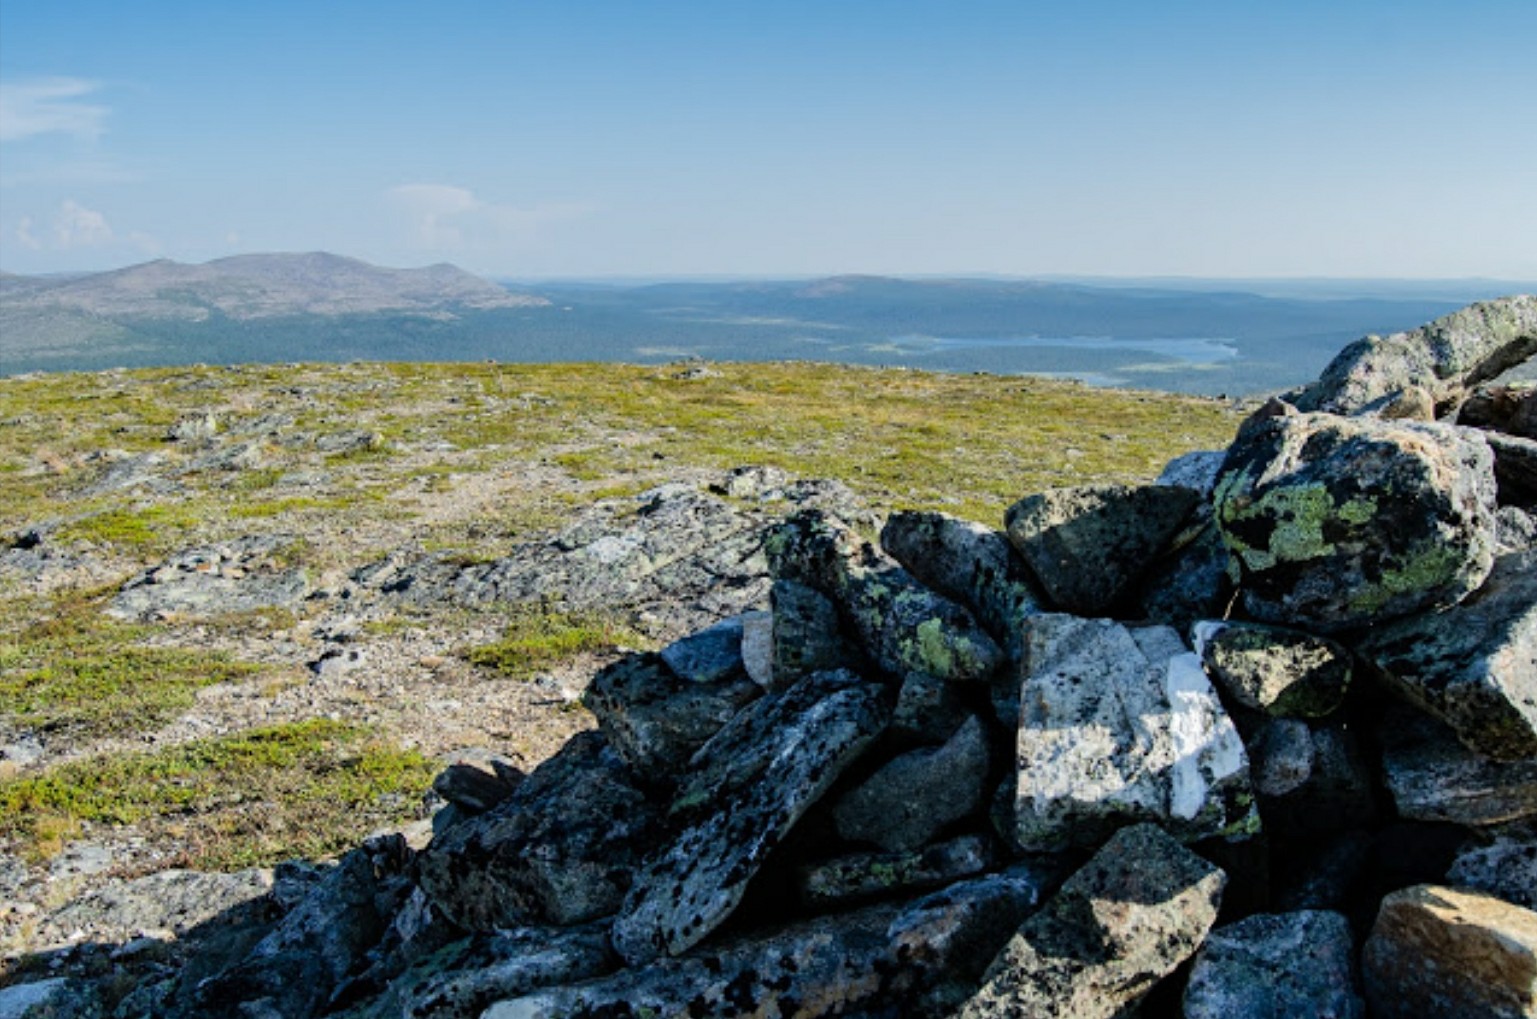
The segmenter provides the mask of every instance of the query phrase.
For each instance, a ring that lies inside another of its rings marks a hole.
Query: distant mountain
[[[246,255],[192,266],[160,260],[111,272],[67,277],[0,276],[0,373],[180,364],[358,360],[658,363],[687,356],[722,361],[822,361],[968,372],[1061,374],[1105,385],[1236,395],[1280,390],[1314,378],[1340,348],[1363,335],[1413,328],[1486,294],[1373,289],[1356,293],[1343,283],[1328,297],[1268,294],[1206,280],[1191,288],[1127,281],[1118,284],[986,278],[900,278],[851,274],[823,279],[637,283],[545,282],[534,287],[494,284],[448,265],[409,270],[385,269],[333,254]]]
[[[60,309],[110,318],[125,317],[203,321],[216,313],[234,321],[290,315],[338,315],[389,312],[451,313],[454,309],[484,309],[536,306],[548,303],[542,298],[516,294],[447,263],[420,269],[390,269],[325,252],[297,254],[257,254],[237,256],[191,265],[163,259],[116,270],[67,279],[8,276],[0,279],[0,307],[6,311]]]

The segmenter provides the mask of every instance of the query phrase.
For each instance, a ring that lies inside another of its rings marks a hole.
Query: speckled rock
[[[748,703],[762,694],[762,689],[740,669],[725,672],[713,680],[693,680],[676,675],[660,654],[631,654],[597,672],[583,697],[583,704],[595,715],[611,746],[645,783],[654,784],[668,781],[708,739]],[[706,670],[712,677],[717,670]]]
[[[924,586],[892,559],[837,520],[814,510],[792,515],[766,539],[765,551],[775,578],[807,583],[829,595],[870,659],[884,671],[896,677],[919,671],[954,682],[987,680],[1002,662],[1003,653],[968,609]]]
[[[1346,347],[1325,369],[1319,379],[1290,398],[1300,410],[1350,414],[1370,412],[1412,386],[1425,390],[1439,407],[1455,407],[1467,391],[1537,353],[1537,296],[1527,295],[1476,303],[1417,329],[1384,337],[1370,335]]]
[[[595,925],[579,927],[546,927],[520,928],[483,934],[453,943],[414,965],[374,1002],[347,1019],[476,1019],[494,1002],[543,988],[597,978],[612,972],[618,962],[608,947],[606,926]]]
[[[659,834],[659,814],[632,782],[629,770],[598,731],[581,732],[530,774],[513,795],[492,811],[443,830],[419,857],[419,882],[442,912],[469,931],[547,923],[574,925],[616,912],[629,888],[632,874]]]
[[[921,582],[946,597],[967,605],[1011,657],[1017,658],[1019,624],[1023,618],[1043,611],[1044,594],[1005,535],[982,525],[939,512],[899,511],[889,516],[880,537],[882,547]]]
[[[1192,489],[1200,493],[1203,499],[1210,499],[1226,456],[1226,450],[1198,450],[1178,456],[1168,462],[1154,481],[1155,485],[1182,487]]]
[[[1192,630],[1194,647],[1208,673],[1240,704],[1281,717],[1318,718],[1332,713],[1342,705],[1352,672],[1350,652],[1337,642],[1298,631],[1252,624],[1207,620],[1197,623]]]
[[[1362,952],[1362,969],[1367,998],[1375,1015],[1387,1019],[1418,1019],[1429,1016],[1476,1016],[1502,1019],[1537,1016],[1537,913],[1478,892],[1421,884],[1396,892],[1384,899],[1375,924]]]
[[[1479,890],[1529,909],[1537,909],[1537,825],[1527,824],[1515,831],[1498,833],[1491,843],[1467,848],[1457,856],[1446,876],[1448,884]]]
[[[1174,549],[1150,565],[1141,585],[1137,606],[1142,617],[1151,622],[1173,626],[1186,633],[1195,621],[1221,615],[1233,601],[1233,585],[1229,575],[1230,553],[1214,522],[1208,519],[1188,543]]]
[[[848,667],[854,665],[858,657],[840,631],[836,607],[831,600],[814,588],[789,580],[776,580],[771,588],[772,642],[771,689],[784,690],[811,673]]]
[[[1214,497],[1216,521],[1231,552],[1244,607],[1255,619],[1329,634],[1453,604],[1480,586],[1493,564],[1495,496],[1492,457],[1485,442],[1456,427],[1308,414],[1270,418],[1246,427],[1230,451]]]
[[[916,850],[948,826],[979,809],[983,801],[989,763],[988,737],[980,719],[973,716],[942,746],[916,749],[893,759],[839,799],[831,811],[837,832],[847,840],[869,843],[892,853]]]
[[[691,764],[691,771],[719,774],[724,780],[710,787],[713,810],[681,832],[672,844],[647,862],[613,927],[613,941],[620,955],[633,964],[648,961],[662,954],[678,955],[699,942],[729,916],[740,901],[747,884],[788,830],[884,728],[890,715],[880,688],[865,683],[834,691],[778,726],[758,732],[758,744],[748,756],[755,765],[733,769],[731,761],[714,762],[723,745],[705,744]],[[722,730],[724,746],[735,745],[740,733]],[[793,699],[796,688],[781,696]],[[812,685],[815,676],[801,682]]]
[[[972,714],[962,697],[963,688],[925,673],[910,673],[902,680],[889,729],[889,734],[904,743],[934,744],[947,741]]]
[[[1168,485],[1138,487],[1095,485],[1055,489],[1029,496],[1012,505],[1006,513],[1007,536],[1044,587],[1052,604],[1060,610],[1088,616],[1108,613],[1168,545],[1202,497],[1196,490]]]
[[[1225,880],[1223,872],[1190,852],[1153,825],[1140,825],[1119,831],[1086,865],[1070,877],[1043,909],[1025,922],[987,970],[984,986],[957,1012],[957,1019],[995,1019],[1001,1015],[1085,1019],[1123,1015],[1158,982],[1197,950],[1216,918]]]
[[[1251,834],[1258,826],[1245,748],[1194,654],[1186,652],[1177,634],[1166,626],[1133,631],[1113,621],[1044,614],[1029,621],[1019,705],[1014,816],[1016,840],[1026,849],[1045,851],[1096,844],[1121,826],[1153,819],[1186,839]]]
[[[64,977],[55,977],[15,983],[0,989],[0,1019],[105,1019],[106,1009],[94,986],[88,982]]]
[[[937,888],[962,878],[977,875],[994,864],[994,855],[989,840],[977,835],[964,835],[948,841],[909,851],[850,854],[803,867],[798,873],[798,883],[802,900],[815,910],[848,905],[862,901]]]
[[[1184,1019],[1236,1019],[1240,1017],[1312,1017],[1319,1019],[1360,1019],[1366,1010],[1358,989],[1353,966],[1353,941],[1347,917],[1335,912],[1307,911],[1283,914],[1256,914],[1239,922],[1213,930],[1195,958],[1183,1000]]]
[[[338,987],[362,963],[368,951],[378,943],[411,891],[410,873],[413,855],[400,836],[375,838],[347,854],[292,911],[235,966],[196,985],[190,1015],[211,1017],[242,1014],[306,1017],[320,1013]]]
[[[1374,628],[1357,643],[1357,649],[1403,695],[1448,723],[1467,747],[1500,760],[1537,756],[1537,551],[1501,557],[1481,590],[1452,609]]]
[[[745,670],[742,654],[743,623],[740,616],[734,616],[672,642],[659,652],[660,657],[679,678],[692,683],[711,683],[721,681]]]
[[[1531,439],[1537,439],[1537,384],[1529,382],[1521,384],[1481,386],[1471,394],[1458,410],[1457,423],[1488,430],[1492,429]]]
[[[1428,821],[1446,821],[1475,827],[1493,825],[1537,815],[1537,759],[1499,762],[1466,749],[1446,726],[1406,706],[1389,714],[1377,729],[1383,748],[1382,771],[1385,784],[1400,817]]]
[[[286,550],[293,540],[283,536],[252,536],[218,545],[187,550],[128,580],[105,608],[107,614],[120,619],[149,620],[172,615],[202,617],[297,607],[313,590],[303,569],[286,564]]]

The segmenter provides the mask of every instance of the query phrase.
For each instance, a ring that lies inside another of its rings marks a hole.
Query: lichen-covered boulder
[[[1338,912],[1302,911],[1283,914],[1258,914],[1212,931],[1196,957],[1183,998],[1183,1019],[1237,1019],[1241,1017],[1307,1016],[1322,1019],[1359,1019],[1366,1011],[1356,983],[1352,959],[1354,947],[1348,919]]]
[[[984,986],[956,1013],[956,1019],[994,1019],[1000,1015],[1084,1019],[1123,1015],[1161,979],[1196,951],[1215,920],[1226,878],[1223,872],[1187,850],[1154,825],[1141,825],[1119,831],[1091,860],[1069,878],[1041,911],[1026,920],[986,972]]]
[[[1047,614],[1030,619],[1018,706],[1017,770],[1014,788],[1014,834],[1021,848],[1044,852],[1097,844],[1121,826],[1155,820],[1185,840],[1253,834],[1259,826],[1243,743],[1196,658],[1169,627],[1151,627],[1135,632],[1116,622]]]
[[[1092,485],[1048,490],[1024,498],[1010,507],[1005,516],[1008,537],[1045,589],[1054,607],[1086,617],[1108,613],[1164,550],[1202,498],[1195,489],[1165,485],[1134,487],[1115,485]]]
[[[1004,660],[1001,650],[968,609],[926,587],[892,559],[837,520],[812,510],[795,514],[771,532],[764,545],[773,576],[811,585],[830,596],[871,661],[890,675],[898,677],[921,671],[946,680],[961,682],[987,680]]]
[[[1357,649],[1399,693],[1452,726],[1464,744],[1483,755],[1506,760],[1537,756],[1537,551],[1500,557],[1482,589],[1461,603],[1442,612],[1428,613],[1373,628],[1357,642]]]
[[[1019,622],[1024,618],[1043,611],[1044,596],[1024,563],[1004,535],[983,525],[938,512],[901,511],[891,514],[879,535],[882,547],[921,582],[941,594],[969,607],[1010,655],[1017,658]]]
[[[489,812],[443,830],[419,856],[418,880],[438,908],[466,930],[483,931],[546,923],[575,925],[617,912],[630,886],[632,875],[660,832],[660,815],[634,783],[631,772],[598,731],[587,731],[572,737],[563,748],[533,771],[509,798]]]
[[[711,681],[694,681],[678,676],[659,654],[629,655],[597,672],[583,697],[583,703],[594,714],[614,750],[646,783],[666,782],[712,736],[744,706],[763,692],[743,671],[728,672]]]
[[[817,589],[789,580],[776,580],[770,590],[771,617],[771,689],[784,690],[811,673],[848,667],[856,663],[857,655],[841,633],[836,605]]]
[[[806,709],[770,728],[758,730],[740,756],[734,752],[747,734],[745,725],[729,727],[698,751],[690,770],[720,779],[702,787],[706,801],[691,806],[702,815],[645,864],[613,927],[613,945],[632,964],[686,951],[718,927],[737,907],[748,883],[791,827],[878,735],[890,718],[882,689],[872,684],[855,684],[812,700]],[[764,697],[795,699],[801,686],[815,686],[815,675],[784,694]],[[700,794],[697,787],[684,791],[685,798]]]
[[[1214,497],[1216,521],[1231,552],[1245,609],[1257,620],[1331,633],[1453,604],[1481,585],[1493,564],[1495,536],[1495,485],[1489,446],[1472,433],[1449,426],[1306,414],[1273,417],[1248,424],[1230,451]]]
[[[1470,389],[1537,354],[1537,296],[1523,295],[1499,300],[1476,303],[1417,329],[1384,337],[1370,335],[1348,346],[1326,367],[1320,378],[1291,397],[1291,402],[1304,411],[1324,411],[1347,416],[1371,411],[1393,402],[1398,395],[1415,386],[1425,391],[1438,408],[1454,408]]]
[[[1299,631],[1253,624],[1207,620],[1197,623],[1192,632],[1194,646],[1208,672],[1237,701],[1247,707],[1281,717],[1319,718],[1340,708],[1352,674],[1350,651],[1336,642]]]
[[[835,826],[842,838],[857,842],[867,842],[890,852],[915,851],[949,825],[978,810],[982,804],[989,763],[989,747],[986,732],[979,718],[972,716],[943,746],[920,748],[894,758],[834,803],[832,814]]]
[[[1477,1016],[1499,1019],[1537,1016],[1537,913],[1479,892],[1431,885],[1421,885],[1397,891],[1384,899],[1361,958],[1366,995],[1375,1015],[1387,1019],[1420,1019],[1427,1016]]]

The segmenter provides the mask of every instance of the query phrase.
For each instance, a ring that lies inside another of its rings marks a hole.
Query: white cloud
[[[428,249],[481,248],[526,238],[543,223],[584,216],[595,210],[587,203],[553,203],[524,208],[484,201],[466,188],[441,184],[408,184],[389,189],[387,197],[391,203],[406,214],[415,238]]]
[[[41,135],[62,134],[85,140],[93,140],[102,134],[108,107],[80,101],[100,89],[97,83],[78,78],[55,77],[0,84],[0,142],[12,142]]]
[[[61,251],[85,247],[100,247],[113,243],[115,234],[102,213],[85,207],[71,199],[62,203],[53,223],[54,246]]]
[[[32,232],[33,223],[30,216],[22,216],[15,229],[15,236],[19,243],[31,250],[40,250],[43,245]]]

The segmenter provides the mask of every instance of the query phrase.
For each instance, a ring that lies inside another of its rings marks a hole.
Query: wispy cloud
[[[115,249],[145,253],[159,252],[160,246],[153,237],[138,231],[121,231],[113,228],[104,214],[72,199],[67,199],[61,202],[51,217],[41,225],[28,215],[21,216],[12,231],[12,237],[27,250],[67,252],[94,249]]]
[[[544,223],[581,217],[596,211],[589,203],[555,203],[521,207],[484,201],[468,189],[452,185],[423,183],[402,185],[389,189],[386,196],[390,203],[406,215],[415,238],[426,247],[436,249],[483,247],[526,238]]]
[[[0,82],[0,142],[12,142],[43,135],[61,134],[84,140],[93,140],[102,134],[109,110],[106,106],[83,101],[101,88],[98,83],[73,77],[52,77],[14,82]]]

